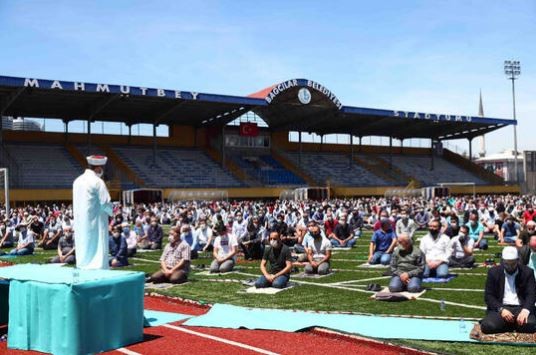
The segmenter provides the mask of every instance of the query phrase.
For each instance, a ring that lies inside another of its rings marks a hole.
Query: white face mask
[[[270,244],[273,248],[278,248],[279,246],[279,242],[276,240],[272,240],[271,239]]]
[[[95,170],[95,175],[96,173],[97,177],[102,178],[103,174],[103,171],[97,172]]]

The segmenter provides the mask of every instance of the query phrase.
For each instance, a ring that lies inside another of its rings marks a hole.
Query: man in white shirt
[[[24,232],[20,231],[18,243],[16,248],[10,251],[9,255],[21,256],[25,255],[29,255],[33,254],[35,245],[35,233],[29,229]]]
[[[536,333],[535,301],[536,303],[536,284],[533,270],[522,264],[518,261],[518,253],[516,247],[508,246],[503,249],[502,256],[502,264],[489,269],[485,289],[485,301],[487,305],[487,316],[480,322],[482,332],[486,334],[509,332],[515,331],[525,333]]]
[[[468,227],[463,224],[460,228],[459,234],[451,239],[450,240],[449,248],[451,252],[449,259],[449,267],[466,268],[472,268],[474,264],[475,260],[473,254],[474,240],[468,236]]]
[[[235,260],[238,249],[238,243],[236,237],[232,233],[228,233],[226,225],[221,224],[216,225],[216,231],[218,234],[214,242],[213,254],[214,258],[210,266],[210,273],[223,273],[232,271],[234,267],[236,260]]]
[[[330,241],[321,231],[319,226],[315,221],[311,220],[309,223],[309,231],[304,240],[304,245],[309,263],[305,267],[305,274],[312,274],[317,273],[320,275],[325,275],[329,273],[331,253],[332,246]]]
[[[235,221],[233,222],[232,229],[232,234],[236,237],[238,241],[242,241],[246,238],[248,234],[247,229],[247,224],[248,224],[247,220],[243,218],[243,216],[242,212],[238,211],[235,215]]]
[[[420,245],[420,249],[424,253],[426,261],[423,276],[425,278],[429,277],[446,278],[448,275],[448,260],[450,255],[449,246],[450,241],[449,237],[440,232],[441,227],[439,219],[433,219],[429,224],[429,233],[422,238]]]
[[[400,217],[400,218],[396,223],[396,228],[395,226],[397,236],[399,235],[406,234],[412,239],[414,234],[417,229],[417,225],[414,221],[413,219],[409,218],[408,213],[406,210],[402,210]]]

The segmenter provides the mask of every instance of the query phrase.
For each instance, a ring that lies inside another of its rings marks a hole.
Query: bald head
[[[397,239],[400,247],[405,250],[409,250],[410,249],[412,244],[412,240],[410,236],[406,233],[403,233],[399,235]]]

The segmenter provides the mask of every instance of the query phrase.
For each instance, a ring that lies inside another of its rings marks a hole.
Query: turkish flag
[[[242,136],[246,136],[255,137],[259,135],[259,129],[257,123],[247,122],[241,122],[239,128],[239,135]]]

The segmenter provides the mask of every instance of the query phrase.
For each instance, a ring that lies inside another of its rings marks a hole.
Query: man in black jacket
[[[536,270],[536,235],[532,235],[529,240],[527,244],[522,246],[519,250],[519,259],[522,264],[527,266],[533,270]]]
[[[491,268],[488,272],[485,291],[485,301],[487,305],[487,315],[481,322],[481,329],[483,333],[489,334],[516,331],[526,333],[532,333],[536,331],[536,319],[535,315],[536,289],[535,279],[533,270],[518,262],[518,253],[515,247],[508,246],[503,249],[502,256],[503,261],[501,265]]]

